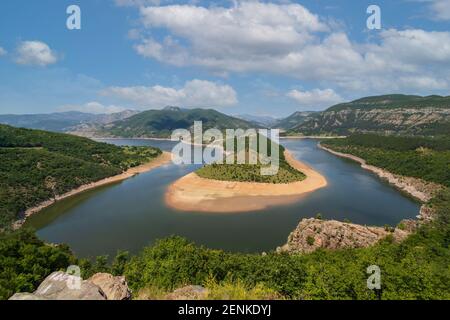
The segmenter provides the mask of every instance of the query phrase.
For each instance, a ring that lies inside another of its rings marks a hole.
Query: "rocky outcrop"
[[[331,249],[359,248],[373,245],[382,239],[388,236],[392,236],[394,240],[398,242],[403,240],[409,235],[409,231],[397,229],[391,230],[389,228],[371,227],[331,220],[327,221],[316,219],[303,219],[294,231],[289,236],[287,244],[277,250],[278,252],[297,253],[310,253],[320,248]]]
[[[208,290],[205,288],[201,286],[195,285],[190,285],[192,286],[188,286],[181,288],[180,288],[169,294],[166,297],[167,300],[205,300],[208,295]]]
[[[435,127],[448,125],[450,122],[450,109],[447,105],[447,108],[396,108],[392,109],[380,108],[369,109],[365,108],[356,109],[328,110],[314,115],[292,127],[291,131],[309,135],[320,134],[339,134],[344,135],[356,132],[365,133],[402,134],[422,134],[428,132],[433,132]]]
[[[97,274],[88,280],[83,280],[79,277],[68,274],[64,272],[54,272],[45,279],[34,293],[17,293],[10,298],[10,300],[122,300],[131,298],[131,293],[124,278],[122,277],[114,277],[108,274]]]
[[[108,301],[109,300],[127,300],[131,299],[131,291],[128,287],[125,277],[121,276],[114,276],[110,274],[106,273],[97,273],[88,280],[90,282],[98,286],[104,293]]]

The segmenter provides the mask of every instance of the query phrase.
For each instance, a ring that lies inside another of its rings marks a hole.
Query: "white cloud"
[[[446,21],[450,20],[450,0],[429,0],[431,1],[430,8],[432,12],[433,16],[434,19],[438,20],[442,20]]]
[[[239,1],[232,7],[213,6],[208,8],[190,5],[172,5],[160,7],[140,7],[142,26],[147,29],[162,28],[168,33],[162,39],[146,38],[134,46],[139,55],[165,63],[178,66],[201,66],[216,74],[259,72],[285,75],[306,81],[317,81],[320,86],[332,86],[349,92],[357,90],[360,94],[393,91],[424,92],[436,89],[450,89],[450,32],[436,32],[412,29],[404,30],[391,29],[380,32],[370,44],[352,42],[345,33],[334,28],[324,20],[299,4],[282,4]],[[416,81],[419,77],[424,81]]]
[[[7,52],[4,48],[0,47],[0,57],[6,55],[7,53]]]
[[[227,85],[222,85],[207,81],[195,79],[186,83],[182,88],[178,89],[169,87],[157,86],[147,87],[143,86],[127,87],[111,87],[102,91],[102,95],[118,98],[138,104],[142,108],[162,108],[169,105],[174,105],[186,107],[223,107],[237,104],[237,95],[234,89]]]
[[[160,5],[163,0],[115,0],[115,4],[118,6],[130,7],[133,6],[137,7],[149,5]]]
[[[335,104],[344,101],[334,90],[330,89],[323,89],[325,90],[318,89],[314,89],[310,91],[306,91],[292,90],[286,94],[287,96],[295,100],[300,106],[305,107],[314,108],[318,108]]]
[[[121,112],[127,109],[119,106],[111,105],[104,105],[98,102],[88,102],[88,103],[81,105],[66,105],[59,108],[58,107],[58,111],[64,112],[65,111],[77,111],[86,113],[101,114],[105,114]]]
[[[56,63],[58,59],[56,55],[50,48],[46,43],[38,41],[22,41],[17,48],[17,54],[16,63],[24,65],[30,65],[45,66]]]

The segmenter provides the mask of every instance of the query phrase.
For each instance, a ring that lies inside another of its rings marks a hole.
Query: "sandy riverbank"
[[[76,189],[70,191],[53,199],[43,202],[36,206],[25,211],[24,216],[21,220],[16,221],[14,224],[14,228],[20,227],[25,221],[28,217],[55,203],[56,202],[67,198],[86,191],[102,186],[122,181],[129,178],[141,173],[147,172],[153,169],[166,164],[172,160],[172,154],[168,152],[163,151],[163,153],[155,159],[147,163],[130,169],[118,175],[106,178],[89,184],[83,185]]]
[[[168,189],[165,196],[166,204],[170,207],[182,211],[191,211],[216,213],[239,212],[244,212],[264,209],[270,206],[288,204],[300,198],[301,196],[327,186],[327,182],[326,178],[307,165],[295,159],[289,152],[285,151],[285,156],[288,163],[293,167],[302,172],[306,175],[306,179],[298,182],[286,184],[278,184],[243,182],[223,181],[201,178],[195,173],[189,174],[173,183]]]

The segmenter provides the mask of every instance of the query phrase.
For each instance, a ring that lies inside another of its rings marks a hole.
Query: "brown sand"
[[[168,206],[181,211],[191,211],[225,213],[226,212],[242,212],[260,210],[275,205],[289,204],[299,199],[300,196],[305,194],[327,186],[327,181],[324,176],[314,170],[305,164],[297,160],[287,151],[285,151],[285,156],[288,163],[293,167],[306,175],[306,179],[298,182],[281,184],[223,181],[201,178],[195,173],[189,174],[178,180],[167,189],[165,199]]]
[[[36,206],[25,211],[24,218],[16,222],[14,225],[15,228],[19,227],[25,222],[26,218],[55,203],[56,202],[75,195],[91,189],[121,181],[125,180],[138,174],[146,172],[151,170],[157,167],[164,165],[168,163],[172,160],[172,154],[164,151],[160,156],[153,160],[148,163],[132,168],[118,175],[103,179],[89,184],[83,185],[76,189],[70,191],[62,195],[57,196],[55,199],[48,200]]]

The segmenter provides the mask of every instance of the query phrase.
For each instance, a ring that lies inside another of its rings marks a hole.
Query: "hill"
[[[312,119],[317,113],[318,112],[306,111],[298,111],[283,119],[279,119],[279,120],[272,124],[272,128],[279,128],[284,130],[288,130],[292,128],[302,124],[307,121]]]
[[[162,152],[158,149],[142,147],[127,147],[123,148],[103,143],[99,143],[88,139],[64,134],[42,131],[16,128],[0,124],[0,156],[2,160],[0,164],[0,229],[18,218],[25,210],[38,204],[86,184],[119,174],[128,169],[149,161],[153,159]]]
[[[97,132],[100,136],[113,137],[123,137],[128,138],[143,137],[168,138],[175,129],[190,129],[193,125],[195,121],[203,121],[203,130],[214,128],[221,130],[229,128],[232,129],[239,128],[244,129],[255,128],[255,125],[247,121],[229,116],[212,109],[183,109],[176,107],[167,107],[161,110],[153,110],[145,111],[124,120],[118,121],[105,126]]]
[[[93,114],[74,111],[45,114],[38,114],[16,115],[11,114],[7,115],[0,115],[0,123],[17,127],[44,130],[58,132],[67,132],[78,131],[82,129],[86,130],[86,128],[101,124],[105,124],[124,119],[138,113],[137,111],[127,110],[126,111],[110,114]]]
[[[277,118],[269,116],[245,114],[239,114],[241,115],[236,115],[235,117],[255,124],[258,126],[263,127],[267,127],[269,128],[273,126],[278,120]]]
[[[359,99],[351,102],[338,104],[322,112],[313,115],[308,119],[299,121],[296,125],[290,127],[285,125],[288,134],[317,135],[348,135],[352,133],[370,133],[404,135],[436,136],[447,135],[450,130],[450,97],[432,96],[425,97],[405,95],[384,95]]]

